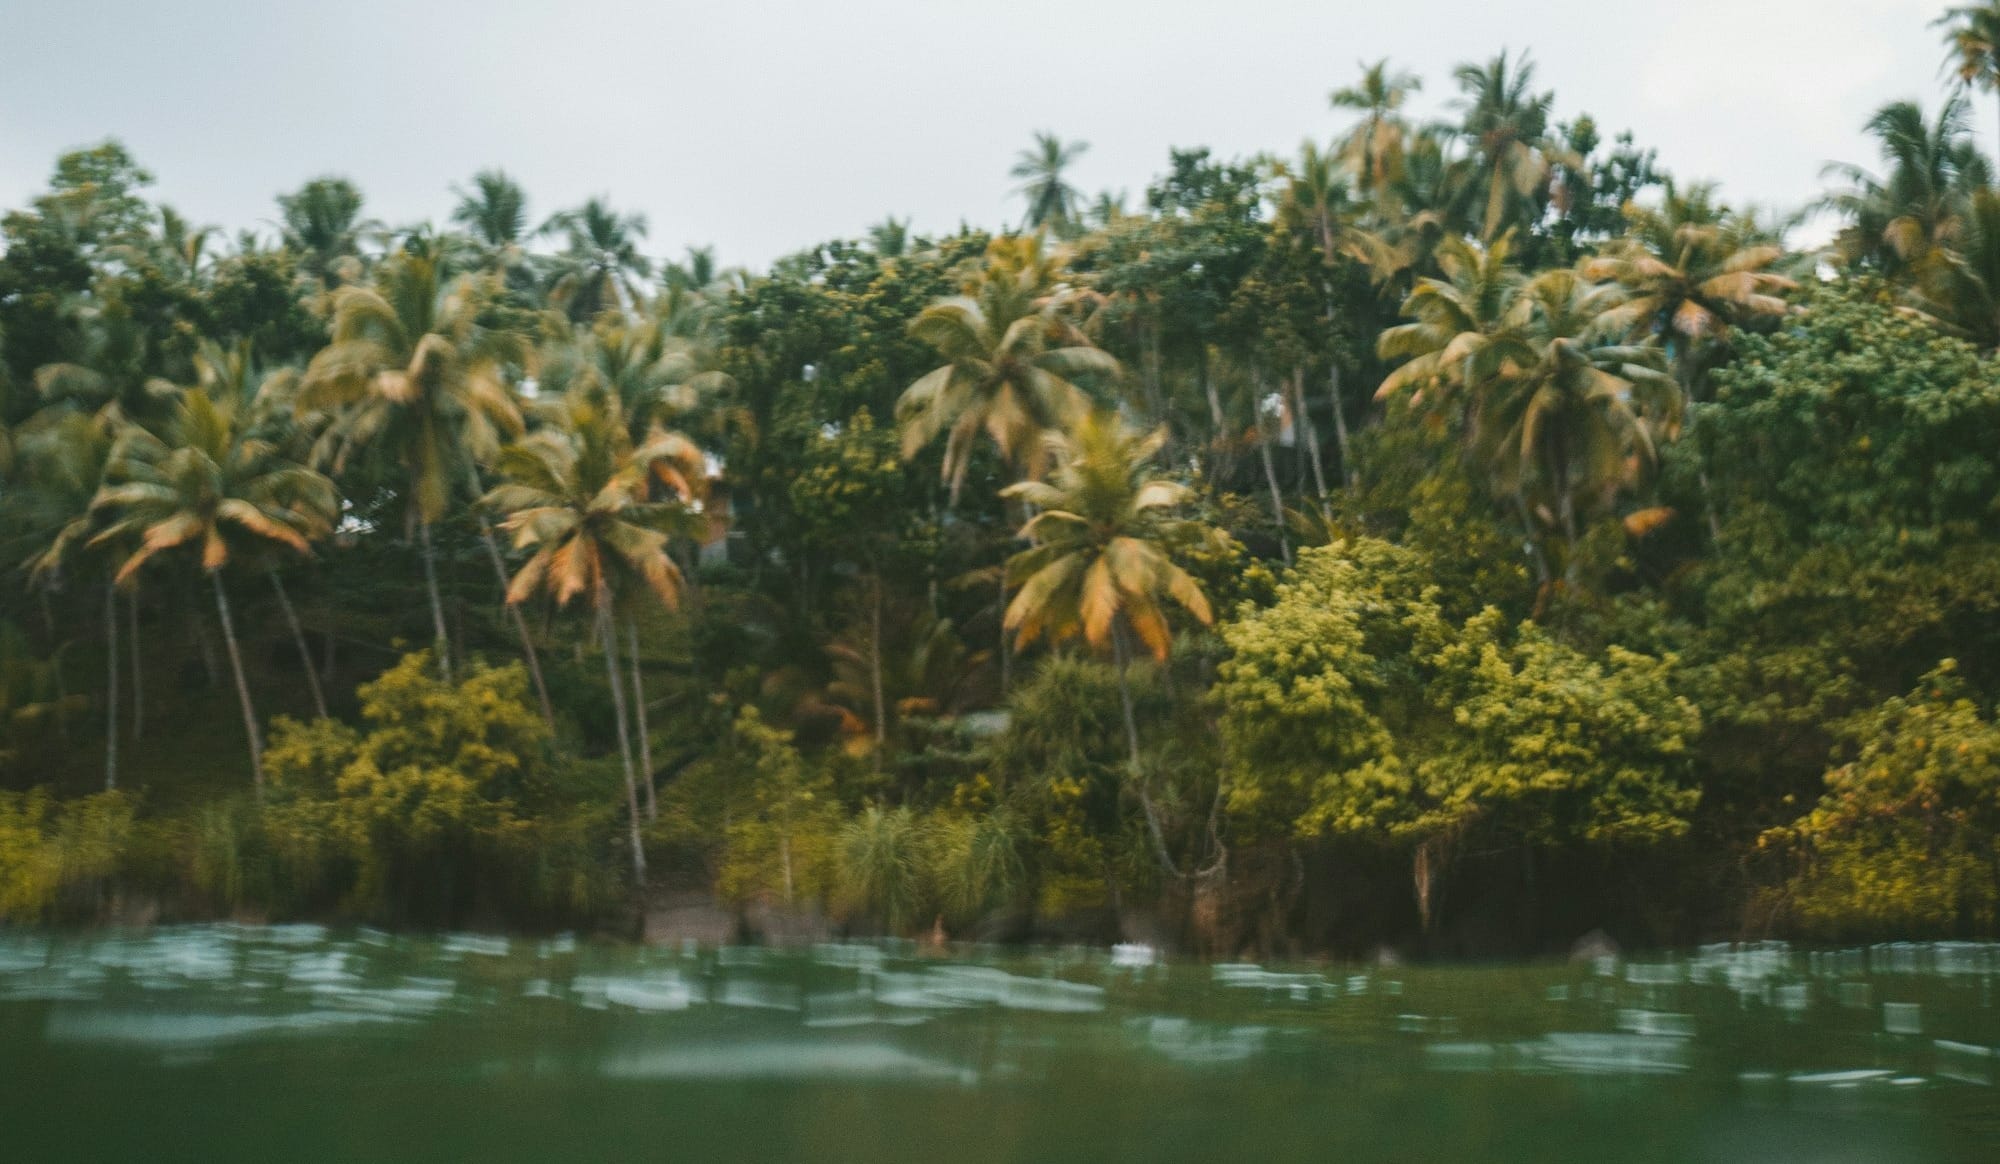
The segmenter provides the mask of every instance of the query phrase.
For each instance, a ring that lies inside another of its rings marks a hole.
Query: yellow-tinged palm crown
[[[494,286],[489,277],[469,276],[446,282],[435,258],[404,251],[383,264],[372,287],[344,287],[335,292],[331,343],[313,358],[299,387],[297,409],[327,413],[333,417],[315,448],[315,460],[340,474],[357,453],[392,459],[407,475],[412,506],[422,522],[436,522],[445,512],[452,487],[468,479],[469,464],[496,453],[504,438],[522,431],[521,412],[506,380],[509,367],[526,361],[527,350],[519,334],[489,325],[483,314]]]
[[[329,533],[338,515],[338,498],[331,481],[314,471],[282,459],[270,442],[247,434],[237,409],[211,399],[204,390],[186,392],[161,436],[137,427],[126,429],[113,451],[105,473],[107,481],[91,507],[110,519],[91,544],[135,544],[116,575],[121,584],[157,554],[183,547],[198,550],[203,570],[212,573],[224,567],[236,553],[256,548],[283,547],[307,555],[313,542]]]
[[[636,580],[669,607],[678,605],[683,579],[668,552],[669,528],[686,514],[691,492],[686,483],[700,480],[700,453],[680,435],[657,429],[635,447],[614,402],[602,394],[581,393],[564,401],[561,424],[543,428],[501,451],[494,467],[505,482],[488,493],[483,503],[506,514],[501,527],[512,535],[515,548],[534,551],[509,585],[507,601],[517,604],[545,590],[562,606],[583,595],[593,608],[605,609],[627,579]],[[647,500],[651,480],[674,483],[680,498],[664,503]]]
[[[1033,545],[1010,560],[1010,579],[1021,587],[1006,611],[1005,623],[1022,647],[1043,636],[1058,641],[1079,634],[1094,647],[1111,646],[1120,619],[1158,659],[1166,658],[1172,638],[1166,612],[1175,603],[1205,625],[1214,620],[1209,602],[1192,576],[1170,559],[1167,545],[1188,526],[1172,515],[1190,494],[1185,485],[1153,475],[1149,462],[1166,441],[1164,429],[1142,434],[1125,427],[1113,414],[1099,412],[1081,418],[1070,433],[1048,437],[1058,464],[1048,482],[1020,482],[1004,492],[1039,509],[1020,531]]]
[[[1041,469],[1042,437],[1086,410],[1087,398],[1073,379],[1086,375],[1115,376],[1120,368],[1115,358],[1092,345],[1064,312],[1074,294],[1059,283],[1060,269],[1035,238],[995,240],[971,293],[934,302],[911,323],[911,334],[933,346],[947,362],[910,385],[897,404],[904,458],[908,458],[942,434],[947,436],[942,470],[955,500],[967,472],[974,438],[985,431],[1005,457],[1030,477]]]

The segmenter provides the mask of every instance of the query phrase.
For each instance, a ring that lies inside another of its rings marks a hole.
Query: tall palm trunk
[[[135,741],[143,738],[144,724],[144,700],[143,668],[140,646],[139,621],[139,600],[136,579],[127,599],[129,652],[132,682],[132,733]]]
[[[437,576],[431,524],[428,520],[420,517],[418,522],[421,554],[430,606],[434,625],[434,648],[437,653],[441,675],[447,683],[451,681],[452,670],[449,638]]]
[[[1341,371],[1338,361],[1329,353],[1329,378],[1328,389],[1340,462],[1340,477],[1345,486],[1350,489],[1355,485],[1355,475],[1341,390]],[[1331,321],[1331,308],[1327,318]]]
[[[1178,878],[1182,875],[1166,845],[1156,809],[1146,788],[1133,700],[1128,675],[1131,652],[1123,619],[1120,615],[1113,627],[1112,639],[1123,721],[1128,748],[1128,768],[1131,787],[1141,806],[1149,838],[1154,846],[1156,859],[1168,875]]]
[[[657,804],[647,711],[647,699],[643,684],[639,640],[635,619],[628,615],[627,624],[631,681],[634,699],[634,719],[639,755],[639,773],[642,779],[645,796],[646,817],[649,822],[657,819]]]
[[[605,656],[607,676],[613,700],[617,735],[624,775],[632,860],[636,886],[643,888],[646,880],[646,865],[640,825],[641,820],[634,760],[630,737],[624,684],[617,667],[618,649],[612,623],[609,593],[599,590],[597,618],[601,645]]]
[[[1293,403],[1298,419],[1299,436],[1308,451],[1322,516],[1331,519],[1328,488],[1316,426],[1310,416],[1304,389],[1304,373],[1302,368],[1295,368],[1290,386]]]
[[[245,672],[228,599],[219,571],[211,570],[209,573],[237,690],[252,762],[254,786],[260,796],[263,784],[262,757],[263,747],[250,689]]]
[[[514,624],[522,647],[524,660],[535,688],[545,722],[552,731],[555,726],[552,703],[538,658],[538,653],[524,615],[516,604],[504,602],[509,586],[509,577],[489,520],[483,511],[478,513],[481,540],[503,596],[503,601]],[[477,467],[471,469],[472,496],[476,499],[482,495]]]
[[[317,716],[321,720],[329,717],[322,687],[300,623],[278,571],[272,568],[268,573],[282,612],[299,654]]]
[[[524,659],[535,687],[545,722],[554,729],[554,718],[551,699],[539,660],[531,631],[518,604],[505,603],[513,622],[522,646]],[[487,519],[483,515],[480,520],[483,543],[504,595],[509,584],[504,563]]]
[[[870,660],[875,729],[874,767],[877,772],[881,771],[882,754],[886,746],[886,731],[887,723],[884,690],[882,646],[883,622],[883,589],[879,566],[874,568]]]
[[[105,589],[105,611],[107,642],[106,746],[105,753],[106,790],[116,789],[117,780],[119,720],[118,695],[121,660],[118,645],[118,618],[115,583],[107,578]]]
[[[1292,555],[1286,528],[1281,488],[1275,465],[1268,428],[1265,422],[1263,405],[1265,394],[1264,382],[1260,378],[1254,385],[1256,398],[1253,402],[1254,418],[1259,450],[1266,476],[1273,516],[1280,544],[1282,560],[1287,567],[1292,564]]]
[[[1522,524],[1538,586],[1546,587],[1551,580],[1551,576],[1540,534],[1535,524],[1523,490],[1517,489],[1513,494],[1518,516]]]

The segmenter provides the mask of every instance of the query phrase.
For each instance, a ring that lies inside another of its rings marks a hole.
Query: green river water
[[[198,926],[127,934],[0,931],[0,1161],[635,1161],[1580,1160],[1853,1161],[2000,1160],[2000,1013],[1994,1003],[2000,944],[1939,944],[1814,951],[1777,945],[1729,946],[1576,965],[1368,967],[1157,962],[1144,950],[969,951],[933,959],[900,945],[827,945],[803,951],[652,949],[565,939],[418,937],[309,927]]]

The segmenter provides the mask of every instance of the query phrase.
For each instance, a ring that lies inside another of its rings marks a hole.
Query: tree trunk
[[[278,571],[272,568],[268,574],[282,612],[299,654],[317,716],[321,719],[329,718],[322,688],[301,626]]]
[[[1355,483],[1355,478],[1340,386],[1340,369],[1338,363],[1329,358],[1329,397],[1332,408],[1336,439],[1340,458],[1340,476],[1345,486],[1351,490]]]
[[[1261,379],[1255,383],[1254,417],[1260,453],[1268,485],[1272,510],[1281,549],[1281,557],[1286,566],[1293,564],[1285,518],[1281,490],[1272,453],[1270,437],[1264,418],[1264,385]]]
[[[118,693],[121,663],[118,640],[119,625],[115,583],[107,579],[105,587],[105,612],[107,640],[107,683],[106,706],[105,786],[107,790],[115,789],[117,784],[119,720]]]
[[[1212,470],[1212,477],[1219,479],[1223,474],[1222,453],[1228,439],[1226,417],[1218,390],[1209,371],[1207,354],[1205,349],[1200,355],[1199,374],[1211,417],[1213,434],[1211,449],[1217,463]]]
[[[504,605],[510,614],[522,646],[524,659],[536,691],[545,722],[553,732],[555,725],[551,700],[529,627],[518,605],[506,601],[509,581],[504,563],[491,529],[490,522],[482,515],[480,519],[481,538],[501,589]]]
[[[1514,497],[1518,515],[1523,524],[1523,532],[1526,539],[1538,586],[1546,586],[1552,580],[1540,537],[1523,492],[1516,490]]]
[[[605,657],[608,681],[613,700],[618,741],[623,767],[628,814],[631,853],[636,885],[643,889],[646,879],[646,865],[640,825],[640,810],[637,793],[635,767],[629,732],[624,684],[617,668],[617,643],[612,627],[612,619],[608,594],[600,590],[597,615],[601,644]]]
[[[882,753],[886,746],[886,734],[887,722],[884,689],[882,647],[883,619],[883,588],[878,565],[874,572],[870,660],[875,726],[875,770],[880,773]]]
[[[1165,843],[1157,812],[1146,789],[1136,720],[1128,673],[1131,652],[1122,616],[1113,625],[1112,639],[1123,721],[1128,747],[1129,780],[1134,794],[1140,803],[1144,820],[1160,866],[1170,877],[1179,878],[1181,873]]]
[[[645,693],[641,669],[639,640],[635,618],[627,617],[627,625],[631,681],[634,699],[634,723],[639,755],[639,771],[644,786],[646,818],[649,822],[657,819],[657,805]]]
[[[1331,519],[1327,480],[1324,472],[1321,452],[1315,424],[1310,417],[1304,390],[1304,373],[1302,368],[1295,368],[1291,384],[1291,394],[1299,421],[1299,436],[1307,448],[1323,518]]]
[[[132,733],[135,741],[142,739],[144,727],[143,686],[143,666],[140,648],[139,621],[139,600],[136,579],[127,602],[129,651],[132,682]]]
[[[253,785],[260,796],[263,784],[262,757],[263,747],[250,689],[243,666],[241,652],[235,632],[231,610],[219,571],[209,571],[220,620],[240,702],[253,767]]]
[[[452,672],[449,638],[437,576],[434,550],[430,521],[420,518],[418,522],[422,562],[434,626],[434,644],[441,675],[448,684],[451,680]]]
[[[190,609],[188,621],[208,683],[212,686],[220,682],[220,670],[213,642],[200,612],[197,596],[187,593]]]

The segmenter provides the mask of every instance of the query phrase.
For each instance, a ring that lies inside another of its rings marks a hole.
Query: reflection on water
[[[1665,1159],[2000,1159],[2000,1022],[1992,1003],[2000,945],[1947,943],[1808,952],[1776,943],[1704,947],[1684,956],[1521,967],[1350,969],[1164,962],[1144,946],[921,959],[905,944],[831,944],[800,952],[668,950],[472,935],[419,938],[306,926],[203,926],[110,936],[0,932],[0,1079],[0,1135],[42,1150],[19,1158],[119,1158],[139,1151],[160,1119],[181,1129],[190,1159],[362,1159],[460,1154],[477,1142],[488,1160],[662,1155],[668,1142],[723,1158],[929,1159],[945,1150],[967,1159],[1222,1158],[1241,1154],[1535,1160],[1566,1154]],[[228,1096],[229,1119],[187,1118]]]

